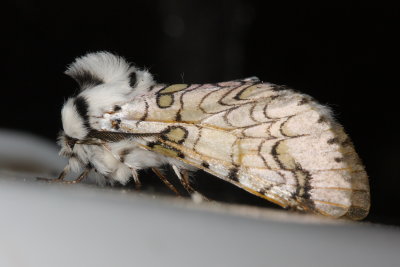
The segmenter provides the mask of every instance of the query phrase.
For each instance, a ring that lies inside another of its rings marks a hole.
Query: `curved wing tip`
[[[369,213],[369,207],[365,208],[361,207],[352,207],[354,206],[350,207],[346,214],[342,217],[347,218],[353,220],[361,220],[365,218],[366,218]]]

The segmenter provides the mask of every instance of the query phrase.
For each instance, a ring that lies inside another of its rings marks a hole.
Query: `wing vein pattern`
[[[369,208],[369,190],[367,174],[350,141],[340,125],[334,121],[327,108],[319,104],[311,97],[284,87],[252,80],[247,79],[214,84],[178,84],[153,86],[148,93],[122,104],[118,111],[107,113],[101,118],[96,118],[98,130],[113,129],[113,122],[118,121],[118,130],[130,133],[162,133],[158,136],[145,136],[137,141],[145,149],[161,153],[203,170],[259,196],[267,199],[283,207],[311,211],[334,217],[347,217],[353,219],[361,219],[367,215]]]

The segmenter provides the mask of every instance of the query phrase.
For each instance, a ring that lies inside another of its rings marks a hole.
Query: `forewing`
[[[328,109],[318,104],[310,97],[276,85],[261,83],[256,80],[249,79],[215,84],[193,85],[179,84],[166,86],[162,85],[151,88],[148,93],[122,105],[118,112],[107,114],[98,127],[113,128],[117,130],[132,133],[161,133],[157,136],[143,137],[142,145],[146,148],[183,161],[284,207],[288,207],[316,212],[333,217],[348,217],[352,219],[361,219],[369,213],[369,189],[367,175],[349,139],[341,127],[331,117]]]

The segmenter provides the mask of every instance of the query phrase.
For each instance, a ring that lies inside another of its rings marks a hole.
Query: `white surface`
[[[58,172],[63,169],[67,162],[67,160],[58,156],[58,152],[59,148],[55,145],[56,141],[52,142],[28,133],[4,129],[0,129],[0,169],[4,168],[23,169],[31,171],[51,172]]]
[[[400,229],[360,223],[353,223],[296,214],[287,211],[214,203],[195,204],[189,199],[182,199],[153,196],[126,190],[106,188],[86,184],[68,185],[39,182],[34,179],[36,174],[22,174],[20,166],[25,166],[29,171],[57,172],[66,164],[57,154],[57,149],[54,143],[39,139],[33,136],[9,131],[0,131],[0,174],[0,267],[17,266],[42,267],[85,266],[230,266],[308,266],[400,266]],[[16,168],[20,169],[18,173],[10,171]],[[7,171],[4,166],[14,167]]]
[[[176,201],[172,198],[158,197],[154,200],[149,196],[129,191],[102,189],[95,186],[50,184],[17,178],[11,179],[12,174],[0,174],[0,266],[194,266],[366,266],[400,266],[400,233],[397,229],[358,223],[346,223],[331,221],[296,220],[303,217],[284,211],[280,212],[258,209],[266,214],[257,219],[250,216],[235,214],[235,207],[229,211],[231,206],[218,204],[215,209],[212,204],[196,205],[187,200]]]

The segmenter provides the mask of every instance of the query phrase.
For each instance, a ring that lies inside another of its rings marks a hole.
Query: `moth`
[[[129,63],[123,58],[107,52],[96,52],[78,58],[68,67],[66,74],[75,79],[81,91],[66,101],[61,111],[63,131],[59,137],[60,155],[68,157],[70,161],[56,181],[75,183],[82,181],[93,171],[111,181],[117,181],[125,185],[131,178],[139,186],[138,170],[150,168],[173,190],[175,189],[158,169],[164,165],[171,165],[179,180],[189,193],[195,193],[188,177],[189,172],[202,170],[258,196],[285,208],[325,215],[334,218],[362,219],[369,213],[370,199],[368,178],[363,166],[349,138],[333,117],[329,108],[318,103],[311,97],[283,86],[263,82],[255,77],[225,82],[202,84],[157,84],[150,73]],[[69,181],[63,179],[70,171],[83,173],[75,180]]]

